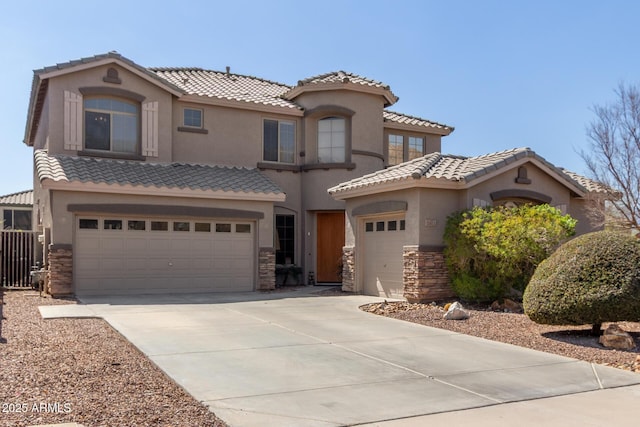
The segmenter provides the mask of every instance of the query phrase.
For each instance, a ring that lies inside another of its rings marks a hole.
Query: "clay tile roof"
[[[2,196],[0,196],[0,205],[22,206],[33,206],[33,190],[27,190]]]
[[[586,178],[568,174],[564,171],[556,167],[528,148],[518,148],[472,157],[457,156],[438,153],[434,153],[370,174],[342,183],[329,189],[329,193],[334,194],[350,190],[399,181],[423,178],[447,182],[463,182],[467,183],[526,157],[535,159],[556,173],[560,179],[564,180],[567,184],[587,192],[596,187],[586,185]]]
[[[150,187],[176,189],[273,194],[284,194],[279,187],[259,171],[253,168],[218,166],[178,163],[163,164],[59,155],[49,156],[45,150],[36,150],[35,155],[36,172],[40,181],[47,179],[58,181]]]
[[[385,122],[390,122],[410,125],[417,126],[440,129],[451,132],[454,130],[454,127],[421,118],[400,113],[387,110],[383,110],[383,118]]]
[[[389,90],[389,86],[381,82],[354,74],[349,72],[341,71],[335,71],[311,77],[298,82],[298,86],[310,84],[335,83],[353,83],[368,86],[378,87]]]
[[[102,54],[99,54],[92,56],[57,64],[52,66],[48,66],[41,69],[34,70],[34,75],[37,76],[55,71],[59,71],[79,65],[92,63],[107,59],[117,60],[130,66],[140,72],[148,76],[161,84],[167,85],[172,88],[179,91],[178,87],[163,79],[145,67],[139,65],[115,51]]]
[[[255,77],[197,68],[149,68],[155,74],[188,94],[214,98],[240,101],[249,103],[269,105],[297,109],[302,109],[296,104],[280,97],[291,89],[289,86]]]
[[[293,87],[286,93],[282,95],[288,99],[293,99],[300,93],[308,88],[319,87],[323,87],[334,88],[339,87],[344,84],[349,85],[355,85],[350,88],[361,86],[367,88],[371,88],[385,97],[386,101],[385,106],[391,105],[398,101],[398,97],[392,92],[389,86],[381,82],[349,72],[343,71],[336,71],[318,75],[298,81],[297,85]]]
[[[616,191],[611,189],[605,185],[601,183],[571,171],[561,168],[563,173],[571,178],[585,188],[590,192],[597,193],[616,193]]]

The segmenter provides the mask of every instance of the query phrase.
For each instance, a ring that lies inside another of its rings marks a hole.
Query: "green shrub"
[[[569,216],[548,205],[526,206],[514,208],[497,207],[493,208],[475,208],[469,211],[456,213],[448,218],[444,238],[446,244],[445,257],[450,275],[454,292],[462,299],[476,301],[487,301],[500,298],[508,294],[512,287],[522,292],[538,264],[544,259],[563,241],[574,233],[576,221]]]
[[[580,236],[564,244],[537,268],[524,294],[524,311],[533,321],[543,324],[566,325],[577,325],[592,324],[597,331],[603,322],[630,321],[640,321],[640,242],[633,236],[609,231],[601,231]]]

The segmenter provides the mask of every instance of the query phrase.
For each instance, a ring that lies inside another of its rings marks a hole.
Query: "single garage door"
[[[197,220],[79,216],[76,219],[76,230],[74,250],[74,279],[77,295],[141,293],[250,291],[254,289],[254,269],[255,257],[254,244],[255,222],[221,220]]]
[[[364,275],[364,292],[368,295],[396,298],[402,298],[404,293],[403,284],[403,248],[405,240],[405,221],[404,216],[395,216],[369,219],[364,220],[364,232],[362,238],[363,265]]]

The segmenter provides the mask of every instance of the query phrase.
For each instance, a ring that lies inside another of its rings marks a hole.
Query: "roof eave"
[[[331,196],[337,200],[344,200],[352,198],[377,194],[384,192],[412,189],[414,188],[449,189],[457,190],[462,188],[463,183],[455,180],[445,178],[423,177],[416,179],[411,176],[386,182],[374,183],[369,185],[345,189],[338,189],[334,187],[328,190]]]
[[[289,91],[283,94],[283,98],[292,101],[303,93],[310,92],[344,90],[350,90],[358,92],[373,94],[382,96],[385,100],[384,108],[385,108],[396,103],[400,99],[389,89],[384,87],[372,86],[350,82],[345,83],[341,82],[331,82],[329,83],[310,83],[296,86]]]
[[[477,172],[472,175],[464,177],[462,181],[464,188],[470,188],[504,173],[509,170],[519,167],[526,163],[532,163],[544,171],[547,175],[551,176],[558,182],[580,197],[585,197],[588,191],[583,187],[536,154],[528,151],[527,155],[507,163],[501,167],[495,167],[492,171]]]
[[[304,110],[298,107],[287,107],[247,101],[241,101],[237,100],[191,94],[180,96],[180,101],[233,108],[246,110],[257,111],[280,114],[292,115],[302,117],[304,114]]]
[[[204,190],[185,188],[174,188],[137,185],[139,186],[129,185],[85,182],[69,181],[65,179],[55,180],[49,178],[45,178],[40,181],[43,188],[49,190],[79,191],[86,192],[137,195],[143,195],[169,197],[178,197],[182,198],[187,197],[225,200],[279,202],[284,202],[286,199],[286,193],[271,193],[240,191]]]
[[[447,136],[453,132],[455,128],[449,127],[428,126],[418,125],[414,125],[403,123],[399,123],[388,120],[384,120],[384,128],[391,129],[409,131],[414,131],[418,130],[422,132],[443,136]]]
[[[56,77],[67,74],[94,68],[110,64],[116,64],[141,77],[151,83],[162,88],[177,97],[181,96],[185,93],[181,89],[156,75],[148,71],[143,67],[118,55],[119,56],[107,56],[103,58],[99,58],[85,62],[83,62],[66,67],[49,71],[46,69],[35,71],[42,80]]]

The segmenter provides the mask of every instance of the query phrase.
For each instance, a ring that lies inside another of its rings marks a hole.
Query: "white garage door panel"
[[[251,224],[251,233],[237,233],[234,221],[219,221],[231,225],[231,232],[216,232],[216,220],[210,220],[211,232],[195,231],[194,221],[190,223],[190,231],[172,231],[172,220],[152,220],[167,222],[169,230],[150,230],[151,219],[146,220],[145,230],[127,230],[127,218],[122,218],[122,229],[104,229],[103,218],[84,216],[79,218],[98,220],[98,229],[81,228],[77,221],[74,251],[74,278],[77,295],[102,294],[231,291],[249,291],[254,289],[255,263],[254,224]]]
[[[403,278],[403,248],[405,240],[405,229],[401,224],[405,224],[403,216],[370,219],[365,221],[365,228],[362,239],[363,243],[364,289],[365,294],[393,298],[402,298],[404,293]],[[371,224],[367,229],[367,223]]]

